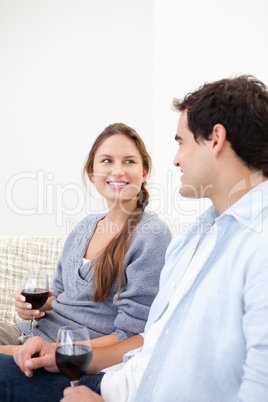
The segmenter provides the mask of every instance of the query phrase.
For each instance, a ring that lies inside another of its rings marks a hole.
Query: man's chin
[[[199,198],[199,194],[195,187],[191,185],[187,184],[182,184],[179,190],[179,194],[184,197],[187,198]]]

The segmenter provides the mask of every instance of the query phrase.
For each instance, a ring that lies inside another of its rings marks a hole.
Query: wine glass
[[[43,271],[41,271],[34,273],[31,271],[29,271],[25,279],[24,283],[24,287],[21,293],[26,299],[26,302],[31,304],[33,309],[40,309],[46,302],[48,298],[49,292],[48,275]],[[29,338],[33,337],[33,328],[35,321],[35,319],[32,315],[31,320],[31,326],[30,335],[23,335],[19,337],[19,341],[22,343],[26,342]]]
[[[78,384],[79,380],[88,370],[92,361],[92,350],[90,338],[87,328],[80,326],[66,326],[60,328],[58,331],[56,347],[56,363],[59,370],[64,375],[70,380],[71,386],[75,386]]]

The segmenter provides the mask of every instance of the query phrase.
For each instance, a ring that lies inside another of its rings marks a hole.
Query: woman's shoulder
[[[88,215],[79,222],[70,233],[67,238],[66,243],[74,241],[75,239],[79,239],[84,238],[84,237],[89,235],[91,231],[92,228],[93,232],[98,221],[104,217],[107,213],[98,213],[96,214],[90,214]]]
[[[147,240],[149,240],[148,236],[149,234],[151,238],[155,236],[157,237],[162,236],[166,238],[170,241],[171,237],[171,233],[169,228],[167,224],[162,220],[159,217],[156,213],[149,211],[145,211],[135,231],[137,233],[142,237],[147,237]]]
[[[100,213],[93,213],[86,216],[78,223],[74,229],[74,231],[78,231],[82,227],[88,227],[90,224],[95,223],[104,218],[107,214],[107,212],[104,212]]]
[[[144,212],[140,222],[135,228],[132,234],[131,240],[127,254],[127,257],[131,259],[135,256],[139,255],[143,255],[143,258],[148,258],[152,261],[159,260],[159,265],[162,267],[164,263],[164,258],[166,250],[171,240],[171,234],[170,230],[166,224],[156,214],[152,212]]]
[[[170,231],[167,224],[154,212],[150,211],[145,211],[143,214],[143,215],[139,224],[141,226],[145,226],[152,227],[152,225],[155,225],[157,227]]]

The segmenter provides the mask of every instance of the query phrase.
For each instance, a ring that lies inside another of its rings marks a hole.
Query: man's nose
[[[173,162],[173,164],[177,167],[179,167],[180,166],[179,161],[178,155],[179,151],[180,150],[178,150],[175,155]]]

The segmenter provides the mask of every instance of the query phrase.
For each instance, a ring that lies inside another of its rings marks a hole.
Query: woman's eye
[[[101,162],[106,163],[111,163],[111,159],[107,159],[109,158],[105,159]]]
[[[132,160],[126,160],[125,163],[127,164],[129,164],[136,163]]]

